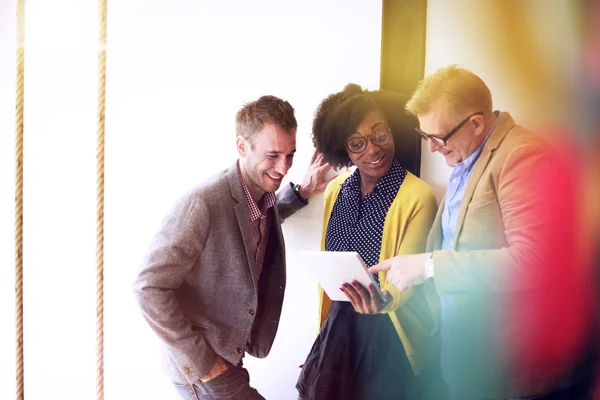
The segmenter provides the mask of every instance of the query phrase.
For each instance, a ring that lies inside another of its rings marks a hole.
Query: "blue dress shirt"
[[[461,333],[462,329],[460,325],[461,318],[457,313],[465,311],[457,309],[454,305],[455,296],[451,295],[440,296],[441,316],[441,337],[442,341],[441,358],[442,373],[450,390],[454,394],[463,389],[470,374],[468,366],[466,370],[463,358],[464,354],[461,348],[466,345],[465,340]],[[455,166],[451,175],[447,191],[441,220],[443,237],[442,250],[454,250],[454,239],[458,213],[470,177],[474,166],[481,154],[483,148],[495,126],[500,119],[502,114],[498,113],[496,121],[487,133],[485,138],[478,148],[464,160]]]
[[[455,166],[450,177],[445,200],[444,209],[441,218],[443,239],[442,246],[442,250],[449,250],[453,249],[454,236],[458,214],[460,207],[473,167],[478,159],[486,142],[497,123],[502,118],[500,113],[496,120],[486,135],[485,139],[475,151],[464,160]]]

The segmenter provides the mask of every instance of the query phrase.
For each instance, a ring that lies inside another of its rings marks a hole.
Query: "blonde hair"
[[[492,103],[491,92],[482,79],[467,69],[454,65],[438,69],[435,73],[426,77],[420,82],[406,106],[408,112],[416,116],[424,114],[430,111],[434,105],[444,107],[456,124],[467,112],[483,112],[487,114],[492,112]]]

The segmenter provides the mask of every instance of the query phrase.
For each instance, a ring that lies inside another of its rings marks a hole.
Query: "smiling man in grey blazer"
[[[242,365],[242,358],[246,352],[256,357],[266,357],[270,350],[278,327],[286,282],[284,242],[280,225],[284,219],[306,204],[312,194],[323,190],[328,182],[324,178],[330,167],[315,152],[303,185],[287,185],[276,195],[282,180],[292,165],[296,147],[297,124],[292,106],[286,101],[273,96],[263,96],[256,101],[248,103],[236,115],[236,144],[240,159],[229,168],[187,193],[175,206],[165,219],[153,242],[134,283],[134,292],[144,317],[164,344],[164,369],[184,399],[264,399],[250,384],[248,372]]]

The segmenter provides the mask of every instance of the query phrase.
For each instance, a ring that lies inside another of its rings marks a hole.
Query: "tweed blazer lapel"
[[[467,184],[459,210],[455,231],[454,249],[457,249],[458,242],[464,223],[468,206],[471,200],[479,182],[491,159],[493,153],[498,147],[510,129],[514,127],[515,123],[511,116],[507,113],[502,113],[502,118],[495,127],[483,148],[481,154],[475,164],[471,175]]]
[[[255,291],[258,296],[258,278],[255,266],[254,254],[252,246],[249,210],[246,197],[242,185],[237,161],[235,164],[230,167],[226,174],[228,179],[232,197],[238,203],[234,206],[234,210],[243,240],[247,258],[247,264],[251,274]],[[226,247],[226,242],[222,244]]]
[[[282,230],[280,221],[281,221],[279,213],[277,206],[272,207],[272,212],[271,225],[270,229],[275,230],[275,234],[277,241],[277,247],[283,250],[285,254],[285,244]],[[285,262],[285,257],[284,255],[283,259]]]

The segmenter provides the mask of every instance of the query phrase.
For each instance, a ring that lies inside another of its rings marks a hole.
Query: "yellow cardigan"
[[[428,234],[437,210],[437,203],[430,187],[414,175],[408,172],[385,218],[379,261],[383,261],[397,255],[419,253],[424,251]],[[434,328],[431,314],[421,287],[415,287],[401,292],[387,281],[385,272],[379,272],[379,278],[383,289],[391,293],[393,299],[381,312],[389,315],[402,343],[415,375],[419,374],[426,362],[436,355],[439,347],[431,334]],[[351,174],[347,173],[339,176],[328,185],[324,195],[325,206],[321,245],[321,249],[325,251],[325,237],[328,223],[342,184]],[[319,286],[319,309],[320,327],[324,323],[332,302]]]

